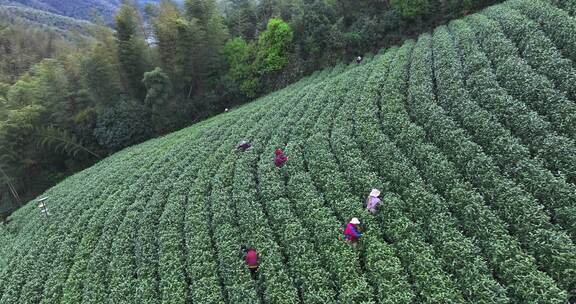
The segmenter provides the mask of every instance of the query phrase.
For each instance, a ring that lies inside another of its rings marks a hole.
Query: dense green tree
[[[54,120],[62,119],[66,119],[67,115],[67,106],[69,91],[68,81],[63,67],[60,62],[52,59],[45,59],[30,70],[29,74],[22,78],[7,91],[5,104],[6,103],[9,109],[18,109],[30,105],[38,105],[43,106]]]
[[[6,113],[8,104],[8,100],[7,98],[8,92],[10,88],[10,85],[3,83],[0,82],[0,120],[5,118]]]
[[[26,27],[18,23],[8,25],[0,23],[0,81],[11,84],[17,81],[18,78],[25,73],[35,64],[46,58],[53,58],[58,54],[66,53],[72,51],[67,41],[49,29],[42,29]]]
[[[82,144],[82,140],[67,130],[73,124],[74,106],[72,88],[65,65],[60,61],[52,59],[46,59],[36,65],[7,90],[3,85],[3,94],[2,115],[0,115],[0,141],[2,148],[0,152],[0,164],[4,181],[0,181],[0,188],[9,186],[11,192],[21,193],[24,200],[56,182],[69,173],[72,167],[77,169],[76,160],[81,163],[88,164],[92,163],[83,155],[79,155],[78,151],[88,151]],[[0,202],[10,205],[10,201]],[[66,162],[67,157],[73,158]],[[15,198],[12,194],[11,200]]]
[[[393,9],[400,14],[403,18],[413,19],[422,17],[429,13],[431,2],[430,4],[430,0],[390,0],[390,4]]]
[[[262,0],[258,2],[257,10],[258,22],[258,29],[264,29],[269,19],[275,17],[279,15],[278,8],[278,0]]]
[[[225,13],[226,17],[225,21],[232,37],[241,37],[248,41],[255,39],[256,35],[258,21],[256,9],[256,5],[253,0],[231,0],[231,5],[227,7]]]
[[[82,84],[96,104],[101,108],[114,104],[118,99],[120,92],[120,86],[119,77],[117,70],[112,62],[112,56],[103,44],[97,44],[88,55],[82,60],[81,67],[81,82]]]
[[[48,113],[50,121],[61,126],[65,126],[72,115],[70,105],[70,90],[67,76],[63,66],[59,61],[52,59],[48,59],[35,66],[35,100],[34,104],[40,104],[45,107]]]
[[[208,24],[215,14],[217,14],[215,1],[211,0],[186,0],[184,6],[185,4],[185,12],[186,16],[190,19],[197,19],[199,23],[203,26]]]
[[[134,98],[141,100],[145,97],[145,89],[142,84],[141,80],[146,69],[147,65],[145,55],[145,44],[143,38],[143,34],[140,30],[138,24],[138,18],[133,7],[126,5],[122,5],[115,19],[116,36],[116,40],[118,52],[118,58],[126,88]]]
[[[152,135],[152,131],[148,111],[144,106],[137,102],[131,101],[123,100],[107,108],[98,115],[97,123],[94,130],[94,134],[99,144],[105,147],[111,151],[117,151],[128,146],[141,142],[147,139]]]
[[[151,116],[153,127],[156,133],[160,134],[168,130],[170,116],[169,112],[169,98],[171,94],[172,86],[169,77],[161,70],[163,69],[157,67],[153,70],[144,74],[143,82],[147,90],[145,101],[146,106],[151,110]]]
[[[255,97],[260,91],[263,80],[271,76],[274,72],[278,72],[287,65],[290,47],[293,37],[293,32],[288,24],[279,19],[271,19],[268,24],[266,31],[262,32],[259,37],[257,44],[249,44],[240,37],[231,40],[224,46],[224,51],[228,64],[229,68],[227,76],[238,83],[241,91],[249,97]]]
[[[154,22],[154,30],[157,40],[158,50],[161,60],[162,69],[168,74],[174,86],[175,90],[183,95],[188,97],[194,93],[196,88],[200,83],[198,62],[200,62],[200,48],[202,44],[203,32],[196,19],[190,19],[183,16],[175,5],[169,2],[162,2],[159,8],[158,16]]]
[[[166,74],[161,70],[163,69],[157,67],[153,70],[144,74],[143,82],[147,90],[145,101],[146,105],[151,107],[155,105],[160,105],[165,104],[170,96],[171,92],[171,84],[170,80]]]
[[[259,80],[255,73],[254,66],[252,65],[255,55],[255,50],[251,44],[247,44],[242,38],[238,37],[227,42],[224,48],[224,53],[228,62],[229,67],[227,76],[234,81],[239,84],[240,90],[246,95],[253,98],[257,92],[259,84]]]
[[[228,37],[228,32],[225,26],[222,18],[216,9],[216,5],[214,0],[185,0],[185,10],[187,19],[191,22],[195,22],[198,27],[198,34],[200,35],[199,42],[196,52],[198,59],[195,63],[194,89],[201,95],[205,89],[214,87],[219,75],[224,68],[225,64],[225,59],[222,52],[222,49]]]
[[[175,55],[174,62],[174,80],[179,86],[180,90],[186,98],[190,98],[199,86],[202,81],[199,70],[199,63],[201,60],[200,50],[201,40],[203,36],[202,30],[199,27],[196,20],[187,20],[183,18],[178,18],[173,25],[176,32],[176,40],[174,46]]]
[[[178,42],[179,28],[183,22],[180,12],[173,2],[162,1],[157,9],[156,16],[152,21],[153,25],[154,34],[156,38],[157,50],[162,68],[169,76],[172,80],[176,88],[180,89],[183,85],[180,85],[182,75],[177,75],[176,56],[176,45]]]
[[[37,168],[41,162],[40,158],[43,155],[38,155],[38,150],[33,147],[31,140],[34,136],[35,127],[43,123],[41,118],[45,113],[45,108],[40,105],[28,105],[17,109],[11,109],[6,111],[6,117],[0,123],[0,192],[5,192],[0,201],[0,206],[8,210],[14,207],[14,202],[21,203],[21,196],[27,193],[33,192],[39,188],[33,181],[41,179],[40,174],[37,170]]]
[[[293,33],[291,27],[282,20],[273,18],[269,20],[266,31],[260,34],[258,42],[258,49],[256,57],[256,64],[260,74],[272,73],[281,70],[287,63],[289,50],[293,37]]]
[[[24,75],[15,84],[11,86],[7,93],[7,98],[6,102],[8,109],[15,109],[23,107],[27,105],[33,104],[35,101],[34,90],[30,75]]]

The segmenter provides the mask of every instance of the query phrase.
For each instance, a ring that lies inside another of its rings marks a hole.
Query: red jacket
[[[250,268],[254,268],[258,266],[256,250],[249,250],[246,255],[245,258],[245,262],[248,266]]]
[[[355,225],[351,223],[348,223],[346,227],[344,232],[344,236],[345,240],[350,241],[354,241],[361,237],[361,233],[358,232]]]
[[[276,167],[282,167],[287,160],[287,157],[283,155],[282,155],[275,157],[274,162]]]
[[[276,167],[282,167],[287,160],[287,157],[282,154],[281,150],[277,149],[276,148],[275,153],[274,162]]]

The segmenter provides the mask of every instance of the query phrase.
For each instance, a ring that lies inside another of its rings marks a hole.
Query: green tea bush
[[[290,303],[564,303],[576,301],[576,181],[575,26],[571,1],[512,0],[452,23],[366,59],[360,64],[341,65],[319,72],[256,101],[177,132],[124,149],[46,191],[50,216],[41,213],[35,200],[27,203],[0,226],[0,303]],[[365,229],[356,249],[343,239],[343,230],[352,217],[359,217]],[[260,259],[257,280],[252,279],[239,251],[242,245],[254,246]],[[375,187],[382,191],[378,214],[370,214],[362,207],[367,194]],[[289,159],[281,169],[273,166],[274,149],[280,148]],[[254,146],[244,153],[234,149],[242,139]],[[134,129],[134,125],[117,136],[147,131]]]

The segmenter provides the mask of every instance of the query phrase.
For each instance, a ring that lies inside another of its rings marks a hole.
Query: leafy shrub
[[[130,101],[120,101],[114,106],[106,110],[98,115],[96,126],[94,130],[94,135],[100,145],[112,150],[119,150],[126,147],[140,142],[150,137],[151,133],[150,121],[145,108]]]

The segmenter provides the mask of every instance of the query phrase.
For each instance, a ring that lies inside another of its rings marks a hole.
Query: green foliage
[[[576,15],[576,2],[572,0],[551,0],[551,2],[565,10],[571,15],[574,16]]]
[[[148,110],[135,102],[129,101],[121,101],[113,106],[108,108],[99,114],[94,132],[94,135],[99,144],[113,151],[116,151],[128,146],[138,143],[150,137],[151,131]]]
[[[237,37],[228,41],[224,47],[224,54],[226,57],[229,66],[228,75],[231,78],[238,81],[248,77],[251,72],[251,68],[250,64],[254,52],[249,44],[241,37]]]
[[[68,43],[60,35],[53,31],[46,29],[45,30],[23,25],[18,22],[14,22],[10,25],[0,24],[0,81],[11,84],[17,81],[19,77],[26,73],[33,65],[45,58],[53,58],[58,54],[70,52]]]
[[[166,74],[161,70],[163,69],[157,67],[153,70],[149,72],[144,73],[143,82],[147,90],[145,101],[145,104],[152,107],[156,106],[160,106],[166,103],[171,93],[171,84],[170,80]]]
[[[62,14],[55,13],[42,7],[33,8],[22,5],[7,5],[4,0],[0,5],[0,18],[4,24],[10,24],[12,29],[16,28],[19,31],[25,29],[28,33],[23,35],[33,34],[37,38],[45,42],[44,38],[49,38],[53,44],[48,46],[60,48],[70,41],[79,41],[90,36],[90,27],[94,25],[86,20],[93,18],[86,18],[84,20],[68,17]],[[51,51],[48,49],[39,49],[35,51],[38,52]],[[26,48],[29,46],[23,45],[21,46]],[[12,37],[17,39],[19,37]]]
[[[152,116],[152,123],[157,134],[166,131],[167,120],[169,119],[169,99],[171,95],[172,86],[169,77],[158,67],[153,70],[144,74],[143,82],[147,90],[145,101],[146,106],[151,110]]]
[[[573,24],[567,12],[539,0],[545,14],[536,14],[536,6],[529,1],[514,0],[449,24],[357,63],[326,69],[252,103],[171,134],[128,147],[228,105],[223,100],[235,95],[213,93],[227,85],[256,95],[285,81],[283,71],[298,71],[300,48],[312,56],[311,65],[330,58],[321,55],[334,41],[336,57],[362,48],[366,37],[387,37],[371,31],[381,25],[376,11],[361,23],[355,20],[374,7],[390,11],[385,3],[370,4],[345,1],[288,5],[287,1],[261,1],[257,12],[274,17],[257,42],[246,38],[205,40],[207,33],[224,33],[213,1],[188,1],[185,13],[165,1],[153,19],[158,45],[151,49],[160,67],[139,76],[145,95],[137,100],[124,96],[131,92],[121,75],[126,72],[118,41],[143,35],[136,16],[124,11],[121,32],[115,36],[100,27],[98,45],[89,47],[85,54],[42,61],[12,85],[0,86],[0,216],[20,201],[31,201],[10,216],[12,222],[0,228],[0,303],[288,303],[565,303],[576,301],[575,146],[571,124],[574,114],[570,35],[563,32]],[[49,217],[39,212],[34,197],[53,183],[97,156],[122,150],[43,192],[48,198]],[[359,217],[365,229],[356,249],[342,239],[342,231],[351,217]],[[259,258],[258,281],[252,280],[239,251],[242,244],[255,247]],[[383,190],[378,214],[368,213],[361,205],[372,188]],[[459,10],[481,4],[461,1],[430,2],[447,6],[430,11]],[[274,149],[281,148],[289,159],[281,170],[272,165]],[[293,19],[299,25],[317,24],[333,33],[291,27]],[[234,150],[240,140],[248,140],[254,147],[245,153]],[[229,69],[215,68],[223,58]],[[305,15],[301,9],[318,9]]]
[[[236,1],[231,1],[230,6],[226,8],[225,14],[226,14],[225,22],[229,29],[231,37],[240,37],[247,40],[251,40],[255,38],[255,32],[257,20],[256,7],[255,1],[251,0],[238,0]]]
[[[119,11],[115,18],[116,40],[119,65],[122,71],[124,80],[129,91],[133,97],[139,100],[143,99],[145,95],[145,90],[141,81],[147,65],[147,61],[144,55],[145,45],[142,36],[138,29],[137,18],[134,8],[128,5],[123,5]]]
[[[24,7],[28,10],[43,10],[58,15],[67,16],[79,19],[91,20],[95,12],[100,16],[106,16],[109,18],[114,12],[118,5],[119,1],[93,0],[88,0],[84,2],[66,2],[54,0],[41,0],[37,1],[15,0],[11,0],[7,1],[3,1],[2,4],[6,4],[18,7]]]
[[[228,41],[224,47],[224,54],[227,60],[229,68],[228,71],[227,76],[240,84],[241,91],[246,95],[250,97],[255,97],[259,88],[259,80],[254,71],[253,61],[255,56],[255,51],[253,45],[247,44],[243,38],[238,37]]]
[[[46,127],[35,131],[35,136],[36,138],[35,143],[39,149],[52,150],[58,153],[65,153],[71,156],[76,157],[80,153],[88,153],[95,157],[100,158],[99,155],[83,146],[82,142],[77,137],[72,134],[70,134],[64,130],[60,130],[53,127]]]
[[[227,35],[221,17],[216,13],[214,0],[203,0],[201,1],[187,1],[185,14],[181,14],[177,7],[169,3],[161,3],[158,16],[154,23],[154,31],[158,40],[158,47],[161,57],[162,67],[168,74],[176,90],[187,99],[194,95],[201,94],[207,90],[213,88],[219,72],[223,69],[224,59],[222,51]]]
[[[395,11],[405,18],[411,19],[420,18],[424,16],[429,13],[429,10],[431,5],[430,0],[391,0],[390,5]]]
[[[273,73],[280,71],[287,65],[289,49],[293,38],[293,33],[289,25],[281,20],[277,19],[270,19],[266,30],[260,34],[257,45],[252,43],[248,44],[243,38],[238,37],[228,41],[224,46],[223,51],[228,63],[228,71],[227,76],[238,83],[242,93],[249,97],[256,97],[261,89],[263,79]]]
[[[260,34],[258,41],[258,47],[255,64],[257,65],[258,71],[261,74],[271,73],[281,70],[287,63],[287,55],[293,39],[293,33],[291,27],[283,21],[279,19],[273,18],[269,20],[265,31]]]
[[[95,46],[89,54],[89,55],[84,58],[81,64],[81,83],[92,99],[101,109],[115,104],[118,100],[120,92],[119,77],[113,64],[110,52],[101,44]]]

